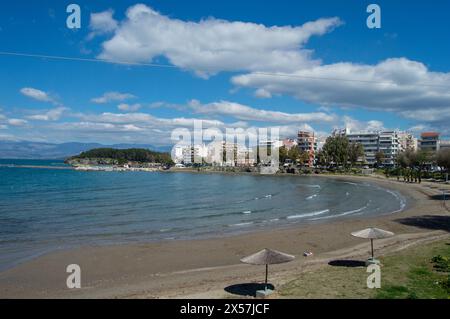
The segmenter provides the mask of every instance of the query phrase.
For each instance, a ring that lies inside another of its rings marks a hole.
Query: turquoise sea
[[[405,208],[405,199],[399,194],[368,183],[354,183],[319,177],[230,175],[213,174],[127,172],[84,172],[67,169],[56,169],[64,166],[63,161],[49,160],[0,160],[0,269],[4,269],[23,261],[46,252],[89,244],[100,245],[212,237],[303,223],[317,223],[340,218],[349,218],[393,213]],[[48,168],[22,168],[11,165],[44,166]]]

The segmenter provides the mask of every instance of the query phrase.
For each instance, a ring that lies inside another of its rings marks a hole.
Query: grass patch
[[[353,298],[404,299],[450,299],[450,243],[446,240],[407,249],[396,254],[380,258],[382,264],[381,273],[381,289],[368,289],[366,283],[368,274],[365,267],[325,266],[313,271],[301,273],[293,280],[280,287],[278,294],[283,298]]]

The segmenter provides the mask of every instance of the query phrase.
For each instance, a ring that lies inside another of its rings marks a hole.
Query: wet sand
[[[311,271],[333,259],[342,258],[365,258],[370,248],[368,242],[350,236],[351,231],[369,227],[378,227],[395,232],[397,236],[384,240],[376,241],[375,246],[378,254],[384,254],[422,243],[447,237],[450,232],[450,214],[443,206],[439,196],[440,192],[433,184],[425,182],[420,185],[403,183],[383,178],[338,176],[338,178],[376,183],[383,187],[399,191],[407,200],[407,206],[404,211],[390,215],[378,217],[363,217],[329,222],[325,224],[305,225],[222,238],[99,247],[88,246],[70,250],[50,253],[0,273],[0,298],[232,298],[237,296],[224,291],[227,286],[249,282],[256,282],[264,279],[264,266],[251,266],[238,263],[240,258],[266,247],[297,255],[295,262],[270,267],[269,280],[276,286],[288,281],[301,271]],[[78,264],[81,268],[81,289],[67,289],[66,284],[68,264]],[[306,250],[314,251],[314,256],[306,258],[301,255]]]

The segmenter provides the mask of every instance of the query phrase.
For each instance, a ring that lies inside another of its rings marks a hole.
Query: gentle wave
[[[312,220],[317,220],[328,219],[333,218],[340,217],[352,214],[358,213],[362,211],[368,207],[368,204],[358,209],[344,212],[339,214],[327,216],[325,217],[321,217],[310,219],[308,220],[314,221]]]
[[[400,209],[397,210],[392,212],[392,214],[395,213],[403,211],[406,206],[406,201],[403,196],[402,196],[396,192],[386,189],[386,191],[392,195],[397,199],[400,201]]]
[[[295,219],[308,217],[315,216],[327,213],[329,212],[329,209],[327,209],[325,210],[319,211],[305,214],[301,214],[295,215],[287,216],[287,219]]]
[[[274,194],[268,194],[266,195],[262,196],[264,197],[255,197],[254,200],[266,199],[271,198],[276,195]]]
[[[312,195],[307,197],[306,200],[309,200],[314,198],[318,196],[318,194],[314,194]]]
[[[231,224],[228,226],[232,227],[236,227],[249,226],[255,223],[251,222],[245,222],[243,223]]]

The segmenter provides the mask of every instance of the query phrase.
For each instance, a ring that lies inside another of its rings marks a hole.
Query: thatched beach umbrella
[[[240,260],[241,262],[254,265],[266,265],[265,286],[267,289],[268,275],[268,264],[279,264],[289,262],[295,259],[295,256],[284,253],[275,250],[267,249],[267,248],[249,256],[245,257]]]
[[[377,228],[368,228],[366,229],[354,232],[351,233],[352,236],[360,238],[369,239],[371,240],[371,250],[372,260],[374,257],[373,239],[379,239],[386,238],[390,237],[394,235],[392,232]]]

